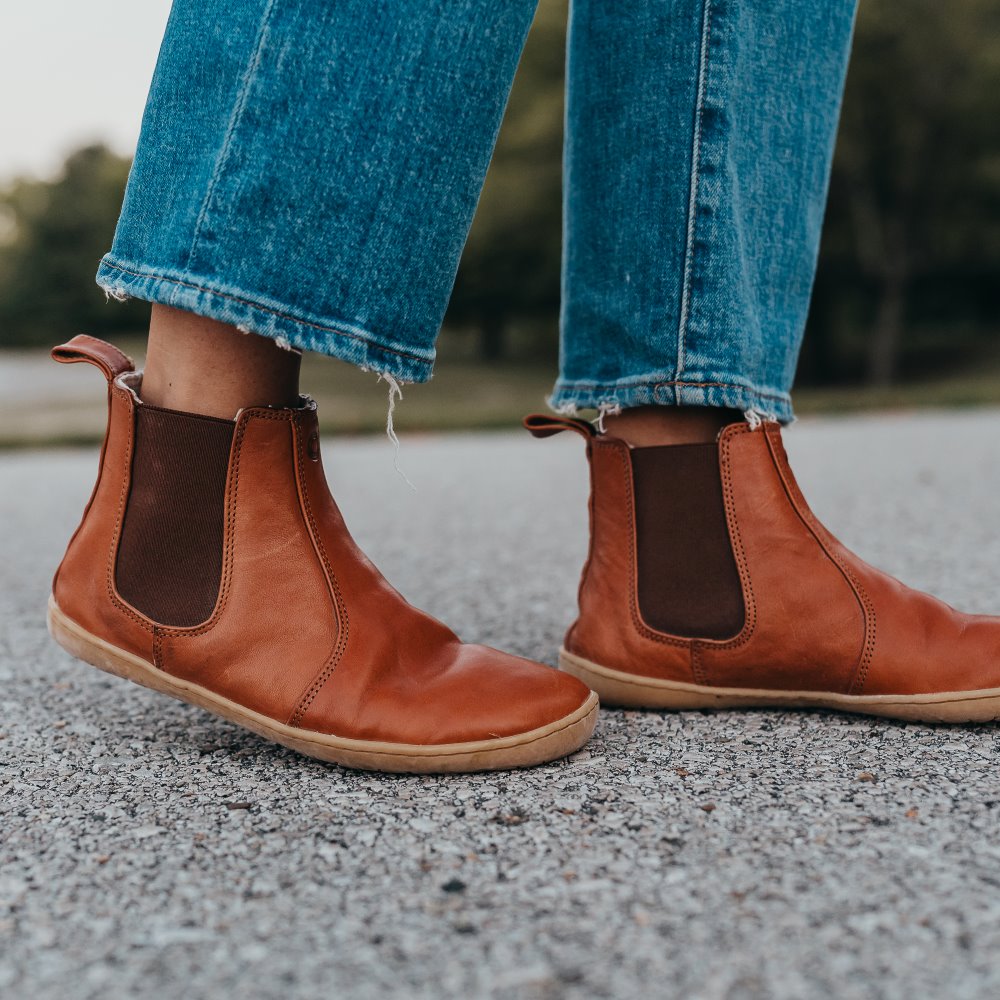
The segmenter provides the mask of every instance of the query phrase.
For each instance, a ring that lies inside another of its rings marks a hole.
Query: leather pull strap
[[[566,430],[571,430],[579,434],[588,440],[596,435],[597,431],[591,423],[581,419],[535,413],[525,416],[522,422],[524,427],[536,438],[545,438]]]
[[[109,382],[126,372],[130,372],[136,370],[133,361],[115,346],[97,338],[82,334],[74,337],[67,342],[52,349],[51,356],[55,361],[67,364],[85,362],[99,367]]]

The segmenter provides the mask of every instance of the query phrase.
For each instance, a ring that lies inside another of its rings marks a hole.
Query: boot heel
[[[108,673],[156,690],[165,690],[150,682],[149,678],[137,664],[132,664],[122,655],[118,655],[111,645],[100,643],[79,627],[60,610],[53,595],[49,597],[47,613],[47,624],[49,633],[56,642],[72,656]]]

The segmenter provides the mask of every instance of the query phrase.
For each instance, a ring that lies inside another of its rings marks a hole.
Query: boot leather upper
[[[320,455],[315,403],[308,400],[299,409],[244,409],[237,417],[226,483],[223,567],[218,599],[210,618],[194,627],[168,627],[152,620],[123,601],[115,586],[115,563],[129,487],[139,377],[123,354],[93,338],[80,337],[52,353],[57,360],[97,363],[108,379],[109,417],[97,484],[54,580],[54,598],[62,611],[87,631],[181,679],[191,681],[256,712],[299,728],[356,739],[419,744],[460,743],[523,733],[552,723],[578,710],[590,696],[587,687],[574,678],[519,657],[461,641],[441,623],[411,606],[391,587],[353,541],[327,486]]]
[[[537,419],[526,424],[539,437],[569,427],[585,435],[591,470],[591,546],[579,588],[579,616],[564,640],[567,650],[600,665],[635,675],[724,687],[833,692],[854,695],[907,695],[1000,688],[1000,618],[960,613],[937,599],[909,588],[851,553],[820,524],[802,496],[788,463],[778,424],[765,423],[753,431],[747,424],[730,424],[719,434],[718,453],[727,524],[743,592],[745,615],[742,631],[726,640],[675,636],[653,630],[642,619],[637,598],[633,484],[629,445],[617,437],[591,435],[575,421]],[[664,572],[669,572],[669,557],[665,553]]]

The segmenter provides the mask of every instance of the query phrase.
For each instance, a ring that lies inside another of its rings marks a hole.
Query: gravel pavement
[[[97,450],[0,455],[0,996],[7,998],[585,998],[994,998],[1000,995],[1000,742],[994,727],[936,727],[792,712],[649,714],[605,710],[592,744],[567,761],[524,772],[456,777],[383,776],[346,771],[299,757],[203,713],[74,662],[46,638],[43,615],[49,579],[93,482]],[[513,435],[403,438],[401,462],[417,493],[396,476],[385,440],[326,442],[327,472],[360,543],[410,599],[450,622],[461,634],[551,662],[571,613],[585,542],[585,467],[578,439],[539,442]],[[971,611],[1000,610],[1000,411],[801,421],[787,436],[789,451],[818,514],[867,558]]]

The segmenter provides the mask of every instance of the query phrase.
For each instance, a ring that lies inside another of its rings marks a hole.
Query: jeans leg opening
[[[109,297],[119,301],[134,298],[187,310],[235,327],[243,332],[268,337],[287,349],[316,352],[339,359],[363,369],[391,375],[397,384],[426,382],[433,376],[434,347],[409,349],[358,324],[339,319],[297,315],[280,303],[238,290],[217,288],[209,281],[186,277],[161,275],[140,267],[124,266],[105,256],[98,271],[97,282]]]
[[[754,428],[764,422],[792,423],[795,418],[790,396],[787,392],[755,385],[737,376],[707,381],[684,381],[653,377],[646,380],[632,380],[603,383],[575,383],[559,379],[547,400],[549,407],[562,415],[573,416],[584,410],[596,410],[595,424],[600,429],[606,416],[619,413],[622,409],[653,405],[666,406],[706,406],[738,410]]]

